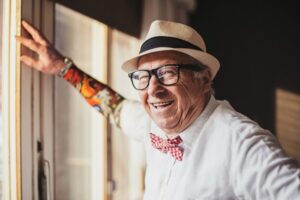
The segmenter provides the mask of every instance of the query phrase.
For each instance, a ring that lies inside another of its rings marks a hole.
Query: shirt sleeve
[[[117,124],[125,134],[139,141],[144,141],[147,136],[150,132],[150,129],[151,121],[148,115],[140,102],[131,100],[124,100],[120,105],[120,107],[119,112],[116,112],[117,117],[116,115],[114,118],[119,120]]]
[[[118,106],[124,99],[121,95],[117,93],[108,86],[104,84],[92,77],[87,74],[75,66],[74,65],[68,69],[64,74],[63,79],[70,83],[75,89],[79,91],[79,92],[91,106],[101,113],[106,117],[113,113]]]
[[[277,200],[286,199],[293,200],[300,199],[300,171],[298,163],[293,159],[287,156],[280,145],[277,140],[269,131],[253,126],[253,128],[241,128],[240,133],[232,145],[234,166],[231,172],[232,173],[234,189],[238,197],[242,199],[260,199]]]

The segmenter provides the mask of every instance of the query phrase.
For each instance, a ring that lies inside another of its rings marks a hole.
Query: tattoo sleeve
[[[117,93],[108,86],[91,77],[75,66],[69,68],[67,72],[64,74],[63,78],[73,86],[75,87],[91,106],[101,113],[106,117],[110,114],[112,114],[117,107],[124,99],[121,95]]]

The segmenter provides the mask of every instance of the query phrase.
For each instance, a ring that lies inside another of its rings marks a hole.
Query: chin
[[[153,121],[157,124],[158,127],[167,133],[175,132],[173,131],[176,130],[176,126],[173,124],[177,124],[172,120],[172,121],[164,119],[154,119],[153,117]]]

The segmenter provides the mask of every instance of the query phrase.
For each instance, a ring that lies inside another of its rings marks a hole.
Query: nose
[[[162,95],[166,91],[163,85],[162,86],[154,75],[152,75],[149,81],[149,84],[147,90],[148,95],[158,97]]]

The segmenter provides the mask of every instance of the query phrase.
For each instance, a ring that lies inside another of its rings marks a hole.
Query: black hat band
[[[179,48],[186,48],[198,50],[203,51],[202,49],[195,45],[188,42],[187,41],[176,38],[164,36],[159,36],[148,39],[142,45],[139,53],[142,53],[148,50],[160,47],[164,47]]]

